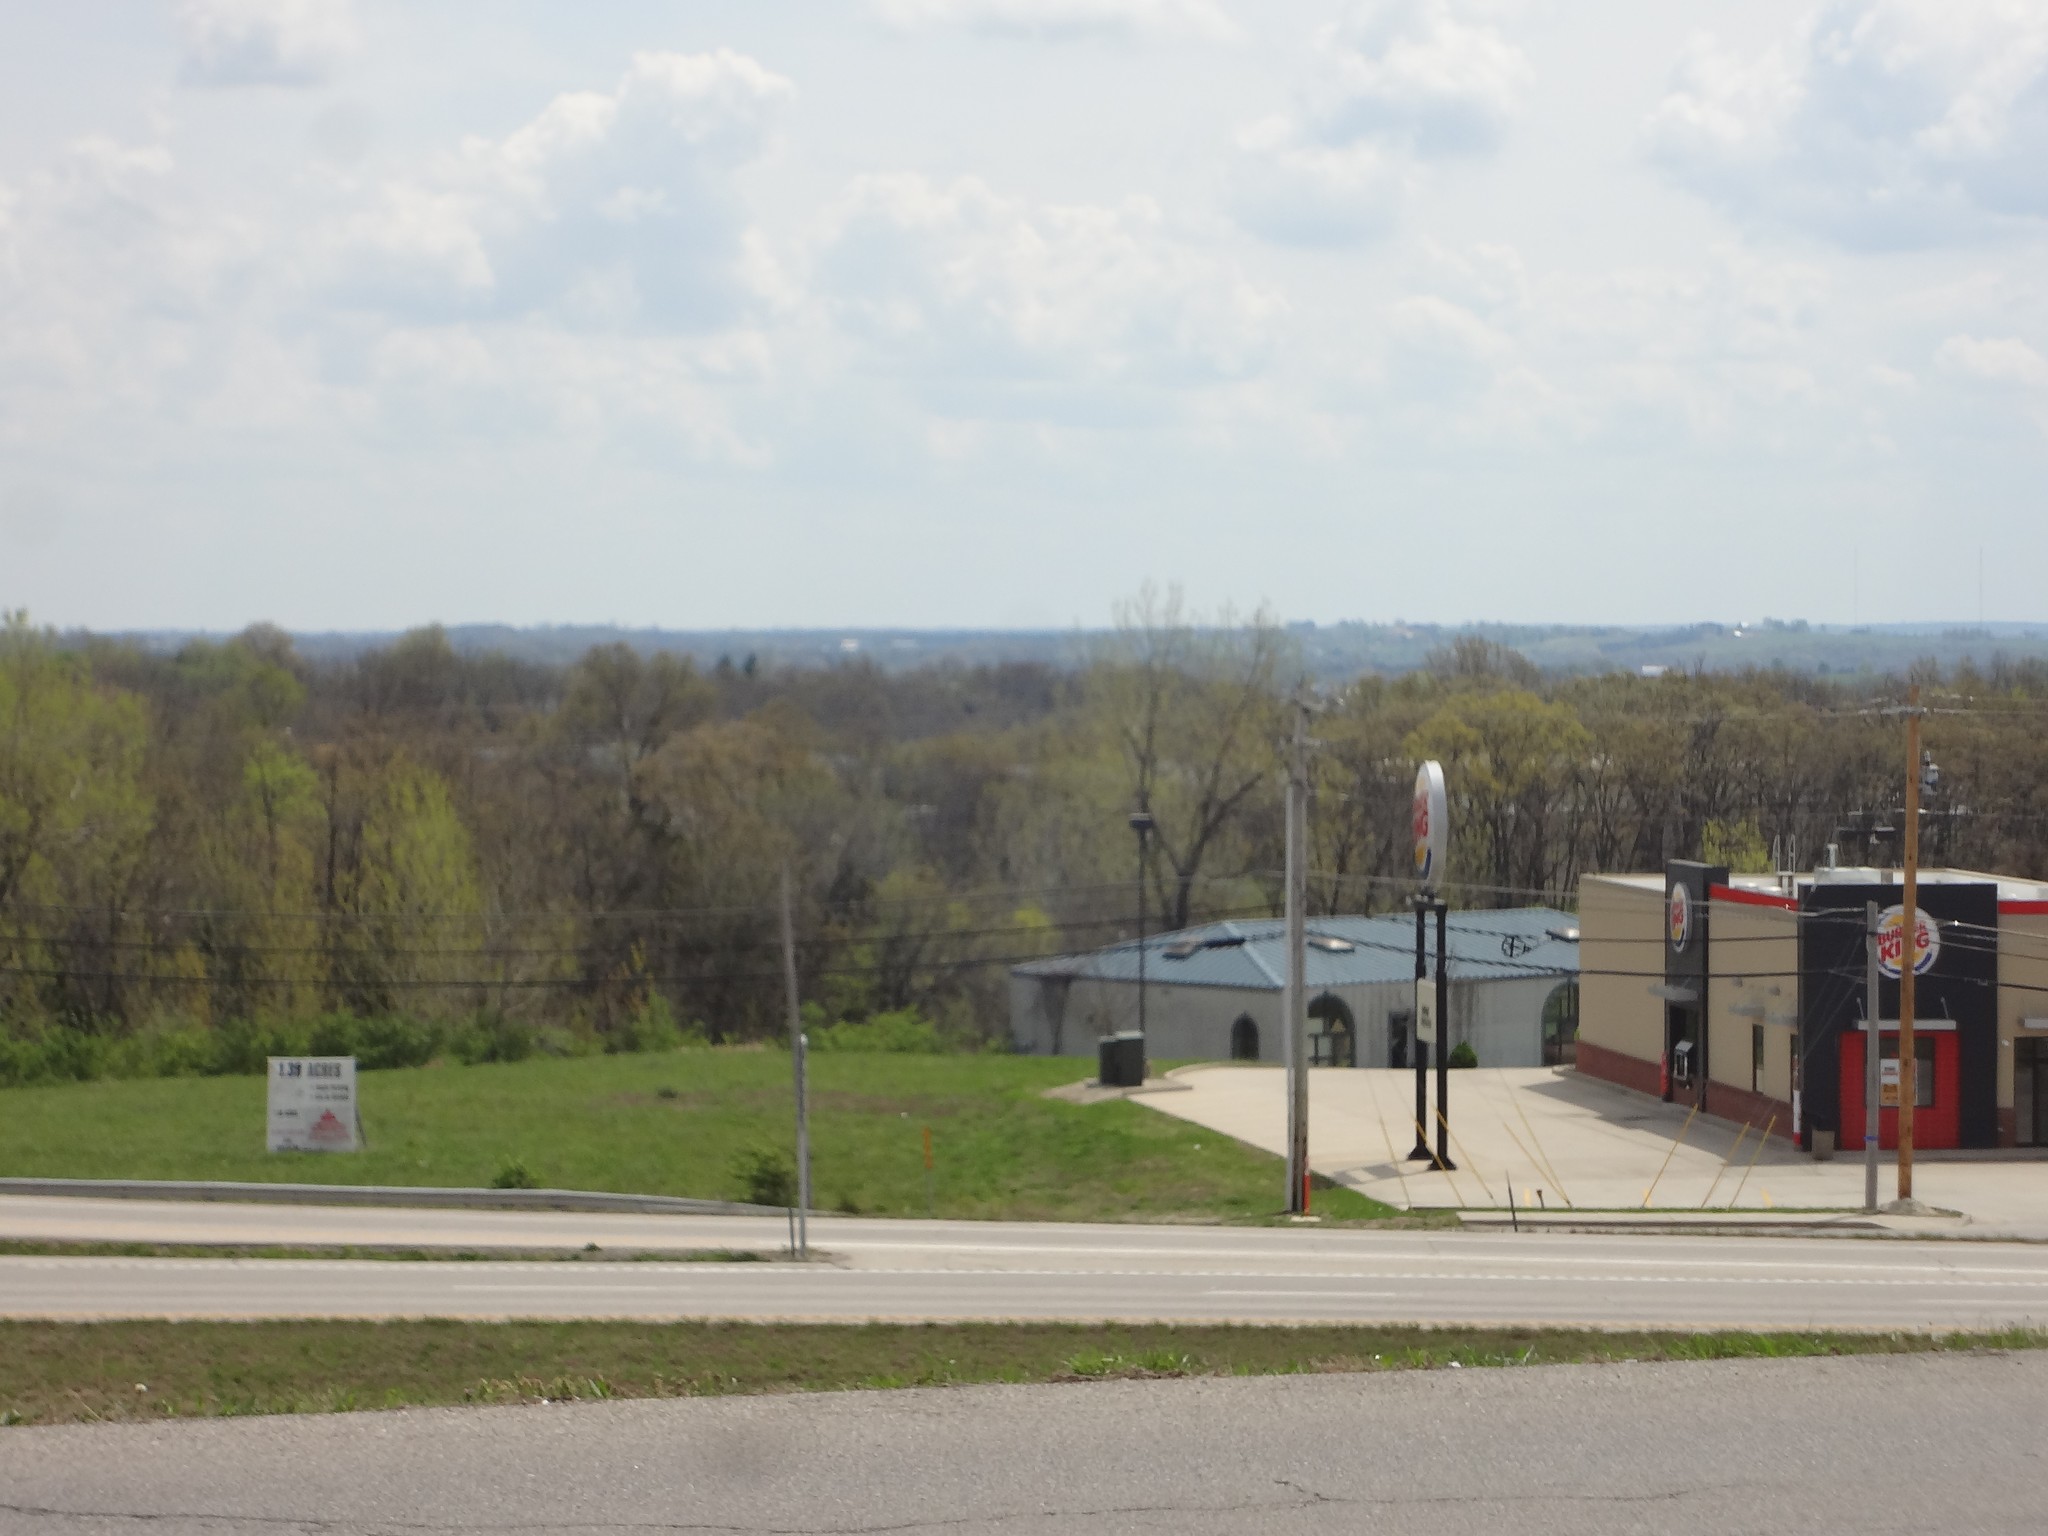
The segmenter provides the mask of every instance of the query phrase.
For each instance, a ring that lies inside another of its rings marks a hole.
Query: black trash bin
[[[1142,1085],[1146,1071],[1145,1036],[1134,1032],[1099,1036],[1099,1061],[1098,1082],[1105,1087],[1137,1087]]]

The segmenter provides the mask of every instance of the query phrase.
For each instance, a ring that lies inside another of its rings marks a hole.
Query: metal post
[[[1897,1197],[1903,1202],[1912,1199],[1914,1117],[1917,1093],[1915,1036],[1916,968],[1919,959],[1917,891],[1918,879],[1920,779],[1921,770],[1919,688],[1916,684],[1909,688],[1907,716],[1907,750],[1908,768],[1904,814],[1902,872],[1903,879],[1899,998],[1899,1076]]]
[[[1297,698],[1286,797],[1285,935],[1286,963],[1283,1004],[1288,1082],[1288,1211],[1305,1214],[1308,1172],[1308,1089],[1305,999],[1306,837],[1306,705]]]
[[[1130,824],[1137,834],[1138,846],[1137,883],[1138,969],[1138,1032],[1142,1038],[1147,1032],[1147,980],[1146,839],[1154,821],[1147,810],[1141,810],[1130,817]]]
[[[1426,927],[1429,898],[1418,895],[1415,899],[1415,979],[1417,983],[1411,1009],[1411,1034],[1415,1054],[1414,1081],[1416,1142],[1407,1160],[1429,1162],[1433,1157],[1427,1139],[1428,1114],[1427,1095],[1429,1046],[1420,1037],[1420,1001],[1421,985],[1428,976],[1426,953]]]
[[[807,1089],[807,1040],[802,1030],[794,943],[789,871],[786,863],[782,869],[780,889],[781,933],[793,1067],[796,1122],[797,1199],[796,1216],[796,1248],[799,1256],[808,1256],[807,1219],[811,1198]]]
[[[1864,1154],[1865,1187],[1864,1202],[1866,1211],[1876,1212],[1878,1200],[1880,1131],[1881,1021],[1878,939],[1879,905],[1874,901],[1866,902],[1866,961],[1865,1116]]]
[[[1449,1156],[1447,1098],[1448,1062],[1450,1051],[1450,1029],[1447,960],[1447,902],[1439,899],[1436,904],[1436,996],[1437,1018],[1436,1083],[1437,1143],[1435,1167],[1445,1170],[1454,1170],[1456,1165]]]

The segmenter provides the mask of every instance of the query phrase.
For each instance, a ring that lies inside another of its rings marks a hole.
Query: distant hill
[[[2048,624],[1834,626],[1770,620],[1749,626],[1706,624],[1667,628],[1562,625],[1302,623],[1288,625],[1314,675],[1332,681],[1367,672],[1399,673],[1420,668],[1429,654],[1463,636],[1479,636],[1514,649],[1548,673],[1589,673],[1654,669],[1726,671],[1771,666],[1820,676],[1892,673],[1927,658],[1949,669],[1965,659],[1983,665],[1997,658],[2048,660]],[[735,629],[717,630],[641,629],[602,625],[535,626],[461,625],[446,629],[452,647],[466,653],[498,652],[527,661],[558,664],[572,661],[594,646],[621,642],[642,651],[686,654],[707,669],[723,659],[740,666],[751,656],[758,666],[808,668],[862,662],[893,672],[934,665],[975,666],[1024,661],[1062,667],[1079,664],[1106,635],[1100,630]],[[299,651],[311,659],[339,661],[391,644],[393,632],[310,632],[293,635]],[[148,631],[111,636],[156,651],[174,651],[200,632]]]

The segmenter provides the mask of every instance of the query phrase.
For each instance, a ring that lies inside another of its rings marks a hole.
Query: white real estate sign
[[[1433,979],[1421,978],[1415,982],[1415,1002],[1414,1015],[1416,1040],[1420,1043],[1433,1045],[1437,1042],[1436,987]]]
[[[356,1062],[354,1057],[270,1057],[269,1062],[267,1112],[267,1150],[272,1151],[355,1151],[361,1148],[356,1095]]]

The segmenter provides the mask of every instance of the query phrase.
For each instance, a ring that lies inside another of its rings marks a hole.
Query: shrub
[[[859,1022],[847,1021],[825,1026],[809,1033],[810,1046],[813,1050],[872,1053],[939,1054],[947,1048],[935,1025],[913,1008],[875,1015]]]
[[[1450,1068],[1475,1068],[1479,1065],[1476,1052],[1469,1041],[1461,1041],[1452,1050],[1445,1065]]]
[[[525,1060],[534,1054],[537,1042],[534,1029],[525,1022],[509,1019],[495,1010],[483,1010],[474,1015],[467,1023],[456,1031],[450,1042],[450,1049],[457,1059],[468,1065],[496,1062],[515,1062]]]
[[[539,1187],[539,1182],[522,1160],[514,1159],[504,1163],[492,1179],[491,1187],[502,1190],[531,1189]]]
[[[796,1174],[790,1157],[779,1149],[756,1147],[742,1152],[733,1162],[732,1173],[742,1192],[741,1198],[749,1203],[766,1206],[792,1206],[796,1199]]]
[[[394,1015],[361,1018],[345,1013],[332,1013],[315,1021],[308,1037],[306,1055],[355,1056],[360,1070],[383,1070],[424,1065],[438,1054],[442,1044],[441,1030],[433,1024]]]
[[[669,1051],[705,1043],[702,1026],[693,1024],[686,1027],[678,1022],[669,1001],[659,993],[651,993],[637,1010],[615,1024],[605,1035],[604,1048],[608,1054]]]
[[[103,1074],[105,1050],[100,1039],[74,1030],[55,1028],[35,1035],[18,1037],[0,1037],[0,1085],[12,1086],[52,1082],[89,1081]]]

